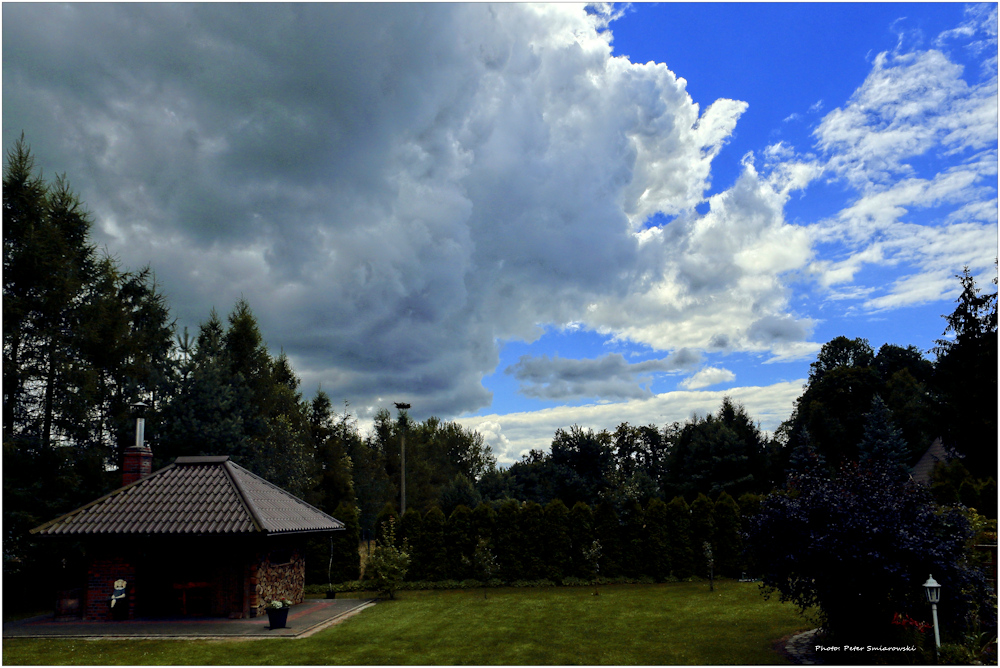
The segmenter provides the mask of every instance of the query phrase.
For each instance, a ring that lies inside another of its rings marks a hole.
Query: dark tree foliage
[[[571,533],[570,511],[561,500],[557,499],[548,503],[544,509],[544,524],[539,540],[543,557],[544,572],[543,577],[556,581],[560,581],[564,578],[573,575],[572,554],[573,547]]]
[[[816,361],[812,364],[807,387],[796,403],[790,420],[789,431],[792,435],[787,446],[793,449],[802,444],[797,439],[807,432],[815,449],[833,467],[848,461],[854,461],[857,457],[856,445],[861,439],[863,431],[863,415],[870,410],[872,399],[880,387],[880,378],[874,366],[875,356],[867,340],[838,337],[823,346]]]
[[[395,505],[391,502],[386,502],[376,517],[374,538],[381,544],[386,544],[387,539],[386,528],[391,520],[393,527],[398,526],[399,520]],[[393,539],[398,541],[399,537],[394,529]],[[394,546],[399,547],[399,543]]]
[[[940,398],[941,427],[946,445],[964,455],[969,469],[988,475],[997,470],[997,309],[997,294],[995,286],[991,292],[982,293],[966,267],[958,279],[963,287],[955,311],[945,317],[947,325],[944,333],[954,337],[938,340],[934,351],[937,357],[935,382]]]
[[[599,541],[601,546],[600,569],[600,574],[605,577],[620,577],[623,573],[623,560],[624,554],[622,536],[622,529],[620,519],[613,505],[609,502],[602,501],[595,507],[593,516],[594,538]]]
[[[462,580],[474,577],[472,570],[473,557],[477,539],[472,522],[472,511],[466,505],[459,505],[448,516],[444,531],[444,538],[446,554],[447,571],[451,579]]]
[[[873,399],[870,411],[865,415],[864,432],[858,447],[859,453],[859,462],[863,464],[872,461],[882,462],[888,467],[898,469],[901,474],[909,474],[909,468],[907,464],[910,457],[909,449],[900,431],[894,426],[887,406],[877,394]]]
[[[666,488],[668,493],[692,498],[701,493],[717,496],[723,490],[735,495],[750,491],[767,491],[770,487],[767,458],[767,440],[743,407],[726,396],[717,414],[691,420],[677,431],[667,459]]]
[[[508,500],[501,503],[496,512],[496,518],[494,526],[494,540],[491,547],[496,558],[498,570],[498,577],[505,581],[513,581],[517,579],[522,571],[521,554],[520,513],[520,504],[514,500]]]
[[[378,513],[388,504],[393,504],[395,490],[386,472],[383,454],[373,446],[369,437],[360,441],[348,439],[348,455],[351,461],[353,477],[353,489],[356,496],[359,513],[359,520],[363,537],[367,539],[374,538]]]
[[[310,404],[309,419],[309,430],[316,481],[307,498],[314,505],[327,512],[345,502],[354,506],[356,501],[353,484],[353,466],[349,453],[362,447],[362,440],[355,421],[346,409],[343,415],[334,416],[329,396],[320,390]]]
[[[478,540],[485,540],[490,547],[496,544],[496,540],[495,536],[497,517],[496,511],[488,504],[484,502],[480,504],[472,510],[471,521],[473,534],[478,545]]]
[[[569,533],[571,545],[571,555],[572,567],[569,575],[581,578],[589,578],[594,576],[589,563],[584,558],[584,551],[591,546],[595,538],[593,526],[594,518],[590,506],[582,502],[576,502],[570,511],[569,520]]]
[[[692,549],[691,516],[690,508],[683,497],[677,496],[667,505],[667,534],[670,538],[668,551],[673,576],[679,579],[691,578],[695,571],[695,554]]]
[[[397,539],[410,555],[411,559],[410,566],[406,576],[407,580],[415,581],[423,579],[425,563],[423,555],[418,552],[423,543],[422,539],[423,529],[423,517],[419,511],[409,506],[404,514],[399,518]]]
[[[611,445],[611,435],[605,431],[596,432],[573,425],[569,430],[558,429],[552,442],[550,458],[555,470],[563,475],[557,479],[556,496],[569,505],[582,501],[592,506],[596,504],[602,492],[608,488],[608,479],[613,463],[614,454]]]
[[[696,567],[695,574],[707,578],[710,574],[701,547],[704,544],[714,545],[716,530],[714,519],[715,504],[704,494],[699,494],[690,506],[690,544],[694,554]]]
[[[803,609],[818,605],[826,628],[842,641],[865,645],[865,641],[890,637],[894,612],[925,620],[928,613],[921,586],[930,573],[949,594],[948,605],[940,607],[941,621],[947,634],[960,632],[983,598],[985,583],[982,573],[968,567],[964,544],[972,535],[968,520],[957,510],[936,508],[927,490],[898,472],[897,468],[873,460],[863,465],[851,463],[842,467],[836,477],[791,476],[788,489],[765,497],[760,513],[752,520],[748,538],[766,591],[778,593],[782,600],[794,602]]]
[[[29,539],[28,529],[106,493],[121,484],[120,472],[108,472],[120,464],[120,450],[134,442],[134,420],[128,405],[141,398],[153,407],[149,415],[150,437],[154,437],[159,409],[168,392],[172,363],[169,357],[173,326],[164,300],[149,269],[133,272],[123,270],[111,258],[99,257],[90,241],[90,217],[64,177],[45,182],[23,137],[8,151],[3,178],[3,343],[4,545],[5,601],[18,596],[21,583],[50,583],[60,578],[62,557],[73,563],[80,555],[72,546],[58,553]]]
[[[320,538],[312,538],[307,541],[305,565],[306,569],[306,584],[338,583],[352,580],[358,580],[360,576],[359,529],[357,508],[348,503],[341,503],[329,513],[345,524],[345,529]]]
[[[626,423],[621,423],[613,434],[614,460],[614,481],[612,492],[622,491],[623,500],[616,505],[623,507],[626,502],[637,501],[644,503],[657,494],[664,484],[667,468],[667,457],[670,443],[667,430],[661,431],[653,425],[634,427]]]
[[[457,473],[451,481],[442,487],[440,495],[442,511],[449,515],[458,506],[463,505],[469,508],[473,508],[483,501],[482,496],[468,478],[463,473]]]
[[[622,548],[621,566],[623,574],[627,577],[635,578],[646,574],[646,542],[645,513],[638,501],[633,501],[623,509],[621,516],[620,536]]]
[[[645,514],[645,573],[660,582],[665,581],[669,576],[671,571],[670,552],[671,537],[668,532],[669,528],[668,507],[660,498],[654,498],[649,501]]]
[[[740,512],[740,524],[741,530],[740,539],[743,544],[741,563],[740,567],[741,571],[741,577],[744,573],[748,576],[752,577],[756,575],[757,571],[756,565],[752,552],[746,548],[745,538],[753,519],[759,512],[762,498],[760,495],[748,493],[740,496],[737,502]]]
[[[736,578],[740,577],[743,570],[743,542],[741,532],[741,514],[740,509],[735,500],[728,493],[722,492],[715,503],[713,516],[715,532],[713,544],[716,571],[719,575]]]
[[[420,579],[427,580],[440,580],[448,578],[447,563],[447,548],[445,542],[445,533],[446,519],[441,509],[437,507],[433,507],[423,516],[422,529],[419,542],[414,547],[415,554],[419,556],[421,566],[420,573]]]
[[[546,562],[549,557],[545,549],[546,538],[545,533],[546,526],[544,509],[541,505],[533,501],[527,501],[520,506],[518,514],[516,545],[517,549],[517,560],[520,566],[520,579],[537,580],[546,577],[547,573]]]

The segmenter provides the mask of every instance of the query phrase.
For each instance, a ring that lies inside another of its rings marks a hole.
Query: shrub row
[[[429,581],[408,581],[401,583],[397,590],[459,590],[507,587],[525,588],[556,587],[632,584],[655,584],[655,580],[648,576],[632,578],[622,576],[614,578],[599,577],[589,580],[572,577],[565,578],[560,582],[545,579],[539,580],[517,580],[510,582],[505,582],[499,579],[492,579],[484,582],[476,579],[469,579],[461,581],[451,580]],[[334,584],[310,584],[305,586],[305,593],[313,595],[324,594],[328,592],[343,593],[373,591],[370,582],[366,580],[353,580]],[[669,582],[681,581],[672,577],[665,580]],[[686,581],[696,581],[702,578],[691,577]]]
[[[753,569],[743,556],[741,530],[747,516],[759,508],[759,498],[748,494],[741,497],[739,504],[725,491],[714,501],[702,494],[689,505],[681,496],[668,503],[654,497],[645,506],[635,503],[619,512],[609,503],[600,503],[593,509],[580,501],[570,509],[558,499],[543,507],[539,503],[508,500],[497,503],[482,503],[473,509],[460,505],[447,518],[437,506],[423,514],[411,508],[398,520],[397,547],[405,544],[411,558],[407,582],[457,582],[495,580],[510,584],[518,581],[589,582],[596,578],[665,581],[710,576],[705,544],[709,544],[714,560],[714,574],[736,578]],[[333,583],[358,579],[359,553],[345,544],[343,550],[352,563],[332,577]],[[394,506],[387,504],[377,518],[376,540],[383,540],[381,529],[390,516],[396,517]],[[311,569],[307,582],[326,583],[326,573]]]

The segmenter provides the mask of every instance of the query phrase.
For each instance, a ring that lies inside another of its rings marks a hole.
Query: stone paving
[[[797,634],[791,637],[786,644],[785,650],[792,662],[798,665],[819,665],[825,663],[818,656],[815,649],[816,642],[820,629],[814,629]]]
[[[182,638],[192,639],[275,638],[304,638],[358,613],[375,603],[370,599],[310,599],[291,607],[286,628],[270,629],[267,616],[246,619],[200,618],[142,619],[127,621],[85,621],[81,620],[59,621],[48,615],[3,624],[3,637],[92,638]]]

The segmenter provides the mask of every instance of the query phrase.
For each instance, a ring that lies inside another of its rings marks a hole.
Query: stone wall
[[[289,547],[284,546],[258,553],[258,560],[251,565],[250,582],[253,590],[250,603],[250,616],[265,615],[267,605],[273,600],[287,598],[294,604],[304,601],[305,571],[304,551],[301,544]]]

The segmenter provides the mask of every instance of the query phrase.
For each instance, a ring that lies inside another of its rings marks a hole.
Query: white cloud
[[[606,429],[612,431],[624,421],[637,426],[651,424],[661,428],[674,422],[682,422],[696,414],[704,415],[718,410],[724,397],[728,396],[743,404],[749,413],[758,420],[765,431],[773,432],[790,413],[795,400],[801,393],[805,379],[765,386],[733,388],[723,391],[678,391],[660,394],[653,397],[612,404],[594,404],[577,407],[566,406],[530,412],[459,418],[455,421],[466,427],[480,430],[491,445],[500,464],[509,465],[532,449],[548,451],[555,431],[573,424],[596,430]],[[488,440],[501,431],[507,441]]]
[[[728,370],[723,368],[711,367],[705,367],[690,377],[682,381],[680,385],[686,389],[692,390],[696,390],[722,383],[731,382],[736,378],[735,374]]]

